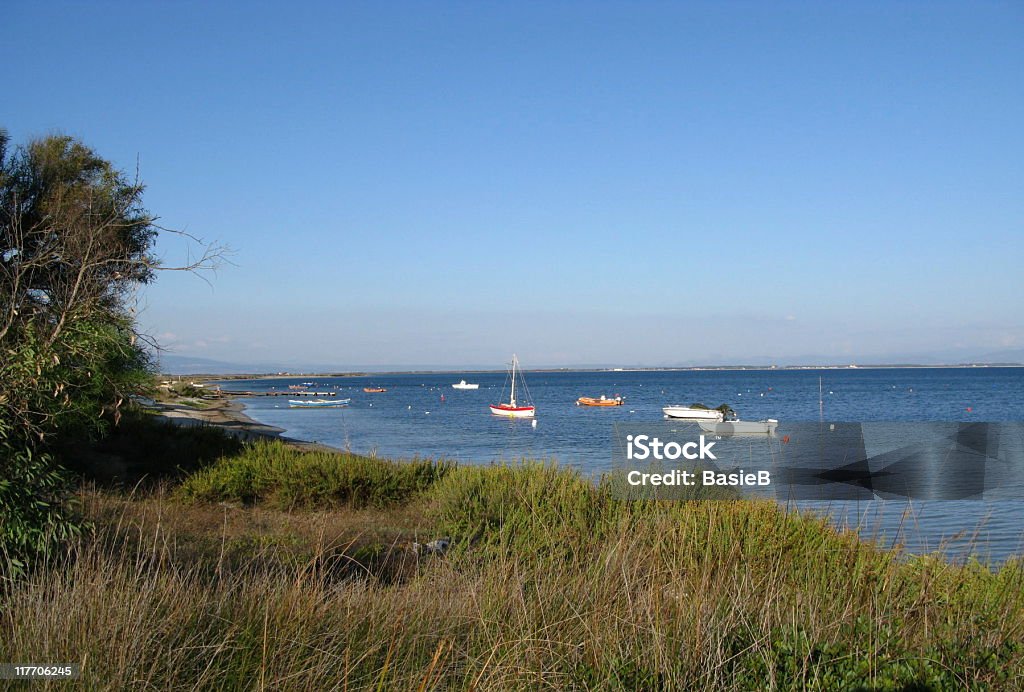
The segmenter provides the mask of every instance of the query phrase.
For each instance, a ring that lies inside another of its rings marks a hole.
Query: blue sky
[[[124,169],[140,168],[148,206],[166,224],[233,247],[233,261],[207,282],[171,272],[140,294],[140,320],[173,352],[233,361],[405,366],[501,365],[513,350],[529,365],[779,361],[821,356],[839,362],[896,359],[918,354],[984,354],[1024,350],[1024,84],[1024,6],[1019,3],[719,3],[301,3],[13,3],[2,10],[4,86],[0,123],[18,141],[57,130],[78,136]],[[170,265],[183,259],[181,242],[168,238],[158,248]]]

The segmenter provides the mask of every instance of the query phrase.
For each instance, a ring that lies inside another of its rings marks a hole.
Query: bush
[[[406,502],[446,474],[453,467],[450,463],[425,460],[397,462],[331,451],[301,451],[280,441],[259,441],[245,446],[239,454],[221,458],[213,465],[189,477],[178,490],[181,497],[194,501],[268,502],[279,508],[309,508],[345,505],[356,507],[386,507]]]
[[[240,439],[213,425],[177,425],[132,408],[127,411],[117,426],[113,426],[107,435],[91,448],[83,449],[81,443],[73,448],[57,448],[68,468],[87,479],[106,485],[136,486],[143,481],[148,487],[163,479],[177,480],[216,461],[223,456],[240,453],[244,445]]]
[[[0,538],[0,578],[16,576],[24,573],[33,558],[46,554],[64,541],[80,534],[85,524],[76,516],[70,497],[70,482],[68,474],[45,455],[34,454],[31,450],[13,450],[9,447],[0,445]]]

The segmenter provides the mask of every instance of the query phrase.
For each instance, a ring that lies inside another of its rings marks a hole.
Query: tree
[[[100,434],[109,421],[117,422],[122,404],[148,380],[149,358],[137,335],[130,300],[138,286],[150,282],[163,267],[152,252],[158,232],[163,230],[142,204],[143,187],[75,138],[57,135],[36,139],[10,152],[8,135],[0,129],[0,479],[0,551],[16,558],[74,533],[74,526],[66,506],[67,482],[51,455],[54,442],[62,438],[85,439]],[[224,252],[218,246],[205,246],[199,260],[177,269],[196,269],[212,266]]]

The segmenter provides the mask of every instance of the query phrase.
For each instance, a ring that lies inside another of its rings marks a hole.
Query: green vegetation
[[[327,451],[302,452],[279,441],[249,444],[240,454],[227,458],[189,477],[179,489],[181,497],[195,501],[232,501],[245,503],[264,502],[281,509],[330,507],[344,504],[356,507],[385,507],[406,502],[430,486],[453,467],[449,464],[424,460],[401,463]]]
[[[78,476],[90,479],[106,487],[133,488],[139,486],[146,488],[163,481],[179,481],[192,472],[202,468],[222,457],[239,453],[244,446],[237,437],[226,435],[218,428],[208,426],[182,427],[168,422],[159,422],[153,415],[143,412],[137,407],[128,407],[118,425],[111,428],[105,436],[90,446],[60,447],[60,453],[66,467]]]
[[[539,462],[481,467],[424,461],[398,462],[320,451],[304,453],[279,442],[258,442],[205,464],[179,482],[128,495],[109,490],[82,490],[82,507],[98,530],[75,541],[72,553],[0,591],[0,659],[84,661],[87,686],[102,689],[132,686],[153,688],[402,689],[1017,689],[1024,683],[1024,568],[1016,562],[994,570],[881,550],[816,518],[786,513],[772,503],[737,500],[709,502],[626,501],[569,469]],[[424,555],[411,545],[450,535],[454,546],[444,555]]]
[[[143,187],[75,138],[58,135],[44,137],[12,150],[7,133],[0,128],[0,480],[0,577],[21,573],[36,556],[55,550],[84,529],[68,496],[69,479],[63,467],[62,453],[104,436],[118,422],[130,395],[144,391],[150,382],[149,359],[135,331],[131,293],[138,285],[150,282],[162,267],[152,253],[158,230],[153,216],[142,207]],[[207,266],[219,251],[214,248],[184,270]]]
[[[149,254],[156,232],[150,215],[141,208],[142,189],[85,146],[69,137],[51,136],[31,142],[8,155],[8,136],[0,129],[0,353],[0,476],[5,479],[0,493],[0,555],[0,574],[21,569],[37,553],[54,547],[83,529],[66,497],[67,479],[54,454],[54,443],[90,439],[102,433],[110,420],[117,421],[124,398],[147,380],[147,358],[137,342],[126,304],[130,287],[151,280],[155,261]]]

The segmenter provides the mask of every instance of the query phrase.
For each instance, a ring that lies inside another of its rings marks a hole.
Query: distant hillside
[[[530,370],[577,370],[627,368],[653,369],[670,368],[762,368],[774,365],[779,367],[846,366],[851,365],[900,367],[975,364],[1006,365],[1024,365],[1024,350],[1007,350],[973,358],[963,354],[950,353],[944,358],[919,354],[906,354],[888,359],[874,357],[843,360],[834,357],[810,356],[795,358],[775,358],[765,357],[742,360],[703,361],[697,360],[657,363],[578,363],[556,366],[541,363],[531,364]],[[273,361],[265,362],[231,362],[201,357],[175,354],[162,354],[157,367],[161,373],[176,375],[219,374],[225,375],[293,373],[297,374],[371,372],[422,372],[441,371],[464,372],[501,371],[502,363],[465,365],[461,367],[437,364],[344,364],[304,363]]]
[[[279,364],[271,363],[234,363],[201,357],[172,354],[163,354],[159,357],[158,368],[161,373],[178,375],[199,374],[259,374],[280,372],[287,370]]]

